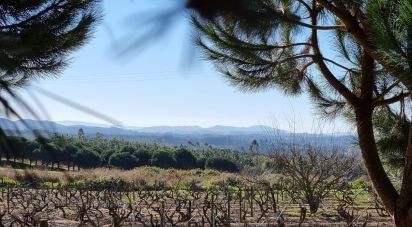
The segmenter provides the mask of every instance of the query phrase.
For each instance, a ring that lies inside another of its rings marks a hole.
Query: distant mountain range
[[[77,133],[80,128],[89,134],[101,133],[108,135],[128,135],[137,133],[154,134],[162,134],[201,135],[205,135],[209,134],[216,135],[229,135],[240,134],[245,135],[256,134],[279,133],[288,133],[285,131],[261,125],[246,127],[220,126],[216,126],[205,128],[198,126],[163,126],[141,127],[124,127],[90,123],[84,122],[64,121],[60,122],[29,120],[20,120],[14,121],[3,118],[0,118],[0,126],[3,130],[20,131],[38,130],[45,131],[72,134]]]
[[[30,137],[33,136],[33,130],[45,133],[56,133],[63,134],[76,135],[81,127],[87,136],[93,136],[99,133],[111,138],[117,137],[129,140],[148,142],[154,142],[174,145],[189,144],[206,144],[219,147],[238,149],[247,149],[252,141],[257,140],[262,148],[268,148],[274,139],[279,140],[275,137],[281,136],[284,140],[288,140],[292,136],[298,138],[295,140],[300,142],[331,141],[336,144],[345,145],[345,146],[353,142],[353,135],[348,134],[332,135],[318,135],[305,133],[297,134],[293,134],[290,132],[262,125],[246,127],[216,126],[205,128],[197,126],[165,126],[143,127],[118,127],[100,124],[96,124],[84,122],[78,122],[68,121],[60,122],[29,120],[20,120],[14,121],[2,118],[0,118],[0,128],[10,134],[17,134]]]

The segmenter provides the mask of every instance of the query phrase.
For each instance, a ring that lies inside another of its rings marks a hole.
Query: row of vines
[[[384,222],[389,220],[376,197],[368,190],[343,190],[331,192],[327,199],[321,202],[320,210],[317,214],[313,214],[308,211],[308,205],[299,200],[297,195],[301,192],[280,189],[273,186],[256,184],[248,187],[226,187],[210,190],[183,190],[179,189],[157,190],[148,190],[124,187],[120,188],[108,188],[99,190],[87,188],[64,187],[44,188],[34,188],[8,185],[0,188],[0,226],[40,226],[40,223],[48,222],[51,226],[238,226],[270,226],[299,225],[305,223],[336,223],[342,226],[362,226],[369,222]]]

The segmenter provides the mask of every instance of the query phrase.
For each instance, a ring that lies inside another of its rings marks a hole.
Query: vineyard
[[[0,226],[150,226],[329,226],[390,226],[391,220],[362,172],[357,170],[358,163],[352,157],[307,147],[303,152],[276,153],[273,157],[273,167],[276,171],[253,175],[223,172],[207,169],[181,170],[150,167],[141,167],[130,170],[108,169],[89,169],[77,171],[55,171],[36,169],[23,169],[3,168],[0,183]]]
[[[247,186],[223,186],[209,190],[173,188],[161,190],[148,190],[143,188],[129,186],[105,187],[46,187],[36,188],[18,185],[3,184],[0,190],[0,226],[168,226],[306,226],[391,226],[391,218],[387,216],[376,197],[367,190],[355,191],[341,191],[331,192],[328,198],[321,202],[320,210],[315,214],[310,213],[307,204],[300,203],[293,195],[300,193],[275,185],[255,183]]]

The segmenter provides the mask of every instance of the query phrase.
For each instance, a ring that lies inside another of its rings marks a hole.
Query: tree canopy
[[[100,8],[99,4],[100,0],[78,0],[74,1],[64,0],[38,0],[34,1],[0,1],[0,88],[3,92],[0,96],[0,102],[3,110],[6,115],[21,118],[19,113],[17,112],[16,105],[20,105],[28,112],[37,117],[33,111],[16,93],[12,88],[22,87],[30,83],[32,79],[58,75],[65,67],[68,63],[69,58],[69,54],[76,50],[88,41],[96,24],[100,17]],[[9,103],[12,99],[13,103]]]
[[[389,179],[386,173],[379,155],[374,131],[376,128],[373,119],[382,109],[389,108],[405,118],[405,103],[410,102],[412,59],[412,3],[407,0],[392,1],[388,0],[373,1],[311,0],[262,0],[248,1],[244,0],[224,2],[214,1],[190,0],[186,6],[193,11],[193,23],[199,32],[197,42],[208,59],[214,62],[217,67],[233,85],[245,91],[259,91],[263,89],[278,88],[288,95],[299,95],[307,91],[320,114],[329,118],[343,115],[354,120],[364,163],[374,187],[387,209],[394,217],[398,226],[412,226],[412,143],[408,142],[404,152],[403,181],[401,190],[397,191]],[[412,141],[412,134],[410,128],[408,141]]]
[[[49,138],[37,138],[32,140],[17,136],[4,136],[4,140],[0,136],[0,158],[6,159],[5,162],[14,166],[51,168],[61,170],[65,169],[72,170],[83,168],[109,167],[123,169],[130,169],[142,166],[155,166],[163,168],[188,169],[203,169],[208,168],[227,171],[239,171],[253,169],[259,172],[264,172],[264,167],[256,169],[260,160],[268,160],[268,156],[263,154],[244,152],[228,149],[215,148],[209,145],[201,146],[192,146],[188,145],[172,146],[154,143],[147,143],[125,140],[117,138],[107,138],[100,135],[80,137],[76,135],[60,135],[56,134]],[[228,166],[216,165],[206,165],[208,160],[218,158],[224,163],[229,163]],[[233,169],[229,166],[237,166]]]
[[[130,153],[126,152],[123,152],[119,153],[115,153],[111,155],[109,161],[109,165],[114,167],[126,169],[132,169],[138,166],[139,165],[139,161],[135,156]]]
[[[174,152],[174,158],[176,162],[176,166],[179,168],[184,169],[192,169],[196,167],[196,163],[197,161],[193,154],[188,150],[183,148],[182,148]]]
[[[97,3],[100,1],[92,0],[85,0],[75,1],[59,0],[53,1],[41,0],[39,1],[9,1],[0,3],[0,28],[1,34],[0,45],[2,50],[0,68],[2,82],[13,85],[17,85],[25,83],[32,77],[36,77],[53,74],[60,71],[67,63],[67,54],[75,50],[85,43],[90,36],[93,27],[98,17],[98,12]]]

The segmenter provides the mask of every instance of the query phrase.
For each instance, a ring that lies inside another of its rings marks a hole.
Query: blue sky
[[[216,125],[243,126],[266,124],[288,129],[290,121],[296,121],[301,131],[308,131],[318,119],[307,96],[293,97],[286,97],[279,91],[273,90],[257,93],[243,93],[232,87],[213,68],[210,64],[204,61],[191,43],[191,30],[186,18],[183,14],[173,23],[174,27],[157,39],[149,37],[155,41],[145,43],[134,48],[128,48],[127,44],[135,40],[138,33],[149,27],[144,23],[139,23],[150,11],[150,6],[142,0],[123,0],[113,1],[105,0],[103,6],[104,18],[89,43],[72,55],[69,67],[58,77],[35,82],[34,86],[40,87],[115,119],[128,126],[183,125],[197,125],[205,127]],[[78,121],[98,123],[105,123],[101,119],[60,103],[38,94],[38,98],[47,109],[49,116],[41,115],[46,119],[57,121]],[[338,131],[350,130],[341,120],[326,123],[326,127],[334,127]],[[161,4],[169,1],[155,0],[149,4]],[[119,55],[119,49],[131,50]]]

